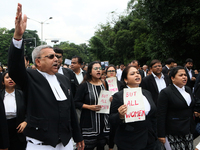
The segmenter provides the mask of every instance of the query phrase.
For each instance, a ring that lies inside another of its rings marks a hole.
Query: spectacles
[[[58,55],[54,55],[58,58],[61,58],[63,56]]]
[[[106,72],[115,72],[115,70],[109,70]]]
[[[43,57],[36,57],[39,58],[45,58],[46,57],[50,59],[53,59],[55,57],[59,58],[63,57],[58,55],[52,54],[48,54],[50,55],[47,55]]]
[[[99,70],[97,69],[102,70],[102,67],[95,67],[92,69],[97,70]]]
[[[163,66],[161,65],[157,65],[155,66],[151,66],[154,68],[160,67],[159,68]]]

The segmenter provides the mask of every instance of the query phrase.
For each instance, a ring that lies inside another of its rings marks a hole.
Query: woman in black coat
[[[158,97],[158,137],[160,141],[164,144],[165,144],[166,149],[174,150],[181,149],[189,150],[193,150],[193,137],[192,133],[193,133],[195,128],[195,124],[193,118],[194,111],[195,105],[195,101],[192,95],[191,89],[189,87],[185,86],[187,82],[187,76],[185,71],[183,67],[179,66],[171,70],[169,75],[171,79],[172,83],[171,85],[161,91]]]
[[[25,120],[26,109],[23,95],[22,91],[15,89],[15,83],[9,76],[7,71],[2,74],[2,85],[3,87],[0,93],[1,99],[4,104],[7,121],[9,136],[9,146],[8,150],[25,150],[26,146],[26,141],[25,137],[22,133],[27,124]]]
[[[140,121],[128,123],[125,123],[124,118],[127,111],[127,107],[124,103],[123,96],[123,90],[118,92],[113,95],[113,100],[111,104],[110,115],[110,120],[111,124],[113,124],[117,125],[116,134],[115,133],[115,138],[114,140],[118,148],[118,150],[153,150],[155,146],[155,143],[157,139],[156,134],[156,107],[154,103],[152,98],[151,93],[146,90],[142,90],[144,105],[145,103],[145,112],[146,118],[144,121]],[[141,76],[139,72],[136,68],[132,66],[127,66],[124,70],[122,74],[122,79],[128,88],[137,88],[141,82]]]

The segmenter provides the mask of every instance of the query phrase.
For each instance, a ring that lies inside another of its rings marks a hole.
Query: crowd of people
[[[200,133],[200,74],[196,71],[192,71],[193,61],[191,58],[186,59],[185,64],[181,66],[172,58],[166,59],[165,66],[160,60],[155,59],[150,62],[149,66],[145,64],[141,68],[139,63],[136,59],[126,65],[120,63],[119,67],[111,64],[103,70],[100,61],[95,61],[83,66],[83,62],[81,57],[77,56],[72,57],[70,67],[63,64],[63,50],[46,45],[42,45],[35,48],[32,53],[33,66],[29,67],[29,59],[24,54],[23,34],[26,30],[27,18],[25,14],[22,18],[22,5],[18,3],[15,21],[15,30],[9,50],[8,67],[6,72],[2,66],[0,66],[1,89],[0,94],[0,150],[71,150],[75,149],[80,150],[104,150],[106,145],[112,150],[116,144],[118,150],[194,150],[193,141]],[[141,109],[144,109],[145,120],[126,122],[126,115],[129,108],[124,102],[126,89],[132,90],[137,89],[141,89],[141,96],[139,100],[144,104]],[[112,96],[108,98],[110,102],[109,114],[105,113],[98,113],[103,107],[98,103],[101,91],[110,91]],[[107,79],[111,79],[116,85],[114,93],[110,84]],[[196,150],[200,149],[200,144],[197,144]]]

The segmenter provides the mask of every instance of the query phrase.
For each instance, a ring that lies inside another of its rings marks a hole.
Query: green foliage
[[[8,51],[10,44],[13,34],[9,32],[9,30],[5,28],[0,28],[0,62],[5,65],[7,65],[8,53]]]
[[[91,59],[90,54],[88,51],[88,47],[85,43],[78,45],[77,45],[74,43],[69,43],[68,41],[66,42],[62,42],[59,44],[53,46],[56,47],[57,47],[63,50],[64,51],[63,55],[63,59],[70,59],[74,56],[76,55],[81,57],[83,60],[83,62],[90,62]]]

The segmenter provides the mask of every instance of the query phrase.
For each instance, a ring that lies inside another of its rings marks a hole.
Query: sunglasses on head
[[[115,70],[109,70],[106,72],[115,72]]]
[[[46,57],[50,59],[53,59],[56,55],[57,58],[61,58],[62,56],[57,55],[53,54],[50,54],[45,56],[42,58]],[[37,58],[41,58],[43,57],[39,57]]]
[[[97,69],[102,70],[102,67],[95,67],[92,69],[97,70],[99,70]]]

